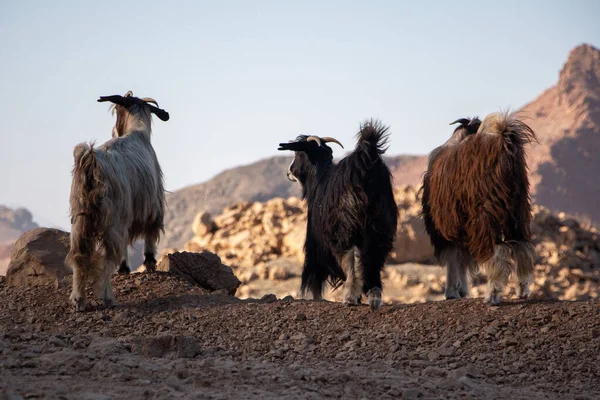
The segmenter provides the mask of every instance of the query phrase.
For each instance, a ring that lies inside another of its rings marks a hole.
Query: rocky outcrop
[[[223,264],[219,256],[207,251],[201,253],[179,252],[166,254],[159,263],[157,267],[159,271],[169,272],[182,278],[193,284],[209,290],[226,290],[230,295],[234,295],[237,289],[241,283],[233,273],[231,268]]]
[[[60,283],[64,276],[72,274],[72,270],[65,265],[65,258],[69,250],[69,233],[57,229],[43,228],[37,228],[24,233],[15,243],[11,252],[11,259],[6,276],[7,283],[16,286],[42,284],[50,282]]]

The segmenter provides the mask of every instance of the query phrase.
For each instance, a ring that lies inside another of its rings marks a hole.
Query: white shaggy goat
[[[164,229],[163,221],[165,204],[163,175],[151,142],[151,112],[164,121],[169,120],[169,113],[157,107],[156,101],[150,98],[136,98],[130,90],[125,96],[116,95],[98,98],[98,102],[112,102],[117,117],[111,140],[96,148],[94,144],[82,143],[75,146],[73,176],[70,198],[71,222],[71,249],[65,261],[73,268],[73,286],[70,299],[78,311],[85,310],[85,284],[89,277],[94,282],[96,295],[109,307],[115,304],[111,283],[111,276],[122,261],[122,269],[128,270],[126,263],[128,246],[140,237],[145,239],[144,253],[146,270],[152,271],[156,269],[155,251],[160,234]]]

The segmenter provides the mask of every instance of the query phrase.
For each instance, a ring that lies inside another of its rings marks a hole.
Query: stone
[[[218,228],[216,224],[213,220],[211,214],[205,211],[202,211],[197,214],[194,220],[192,225],[192,229],[195,235],[199,237],[209,234],[214,233]]]
[[[162,271],[167,271],[184,279],[190,283],[212,291],[224,289],[231,295],[234,295],[241,282],[234,274],[231,268],[223,264],[219,256],[207,251],[201,253],[177,252],[166,255],[160,263],[158,269]]]
[[[15,286],[36,285],[50,283],[56,284],[62,281],[64,277],[72,274],[72,270],[65,265],[65,260],[70,248],[70,237],[69,233],[56,229],[46,228],[37,228],[24,233],[15,243],[11,251],[11,257],[6,276],[6,283]]]
[[[265,266],[268,272],[267,279],[275,281],[282,280],[286,280],[300,275],[302,269],[302,265],[298,261],[291,258],[280,258],[273,260],[266,263]]]
[[[261,302],[266,303],[272,303],[277,301],[277,299],[276,295],[272,294],[265,294],[260,300]]]

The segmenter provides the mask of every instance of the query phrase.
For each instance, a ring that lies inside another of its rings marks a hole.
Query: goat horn
[[[159,106],[157,102],[157,101],[152,98],[148,97],[145,97],[141,99],[143,101],[147,103],[154,103],[158,108]]]
[[[125,93],[124,97],[133,97],[133,92],[130,90],[128,90],[126,94]]]
[[[343,148],[345,147],[336,139],[331,137],[324,137],[320,139],[324,140],[322,141],[326,143],[332,142],[337,144]]]
[[[313,141],[317,143],[320,148],[322,145],[322,143],[321,138],[320,138],[317,136],[310,136],[305,140],[308,142]]]

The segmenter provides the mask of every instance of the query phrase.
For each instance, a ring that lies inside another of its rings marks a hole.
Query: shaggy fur
[[[499,296],[515,263],[517,272],[517,293],[525,298],[529,292],[529,283],[532,279],[534,251],[530,243],[531,206],[524,146],[536,140],[534,132],[518,118],[518,113],[491,113],[481,123],[464,119],[455,131],[451,139],[431,153],[427,172],[424,177],[422,191],[422,215],[437,258],[441,264],[447,266],[447,280],[446,299],[468,296],[468,272],[476,273],[478,265],[482,266],[488,277],[487,301],[493,304],[499,304]],[[472,133],[474,126],[478,126],[476,133]]]
[[[351,303],[359,303],[362,290],[368,297],[372,309],[380,308],[382,287],[380,274],[387,256],[392,248],[396,230],[398,210],[392,191],[391,174],[381,157],[388,139],[387,128],[373,120],[361,125],[355,150],[336,165],[333,161],[332,149],[324,143],[320,145],[314,141],[307,141],[308,136],[299,136],[295,142],[280,144],[279,150],[295,150],[295,157],[288,171],[289,178],[300,182],[308,207],[308,217],[301,291],[304,295],[309,289],[315,299],[322,299],[323,287],[327,280],[336,288],[351,275],[345,299]]]
[[[123,103],[115,106],[117,117],[112,139],[97,148],[94,144],[82,143],[75,147],[73,175],[70,199],[71,219],[71,246],[66,262],[72,267],[74,276],[71,300],[78,310],[85,310],[85,284],[88,277],[95,283],[97,296],[109,307],[115,303],[110,280],[119,263],[123,262],[126,269],[127,247],[140,237],[145,239],[145,265],[148,271],[154,271],[156,266],[155,251],[160,234],[164,229],[163,221],[165,204],[163,175],[151,142],[151,108],[146,106],[146,102],[133,97],[129,91],[124,98],[113,100]]]

